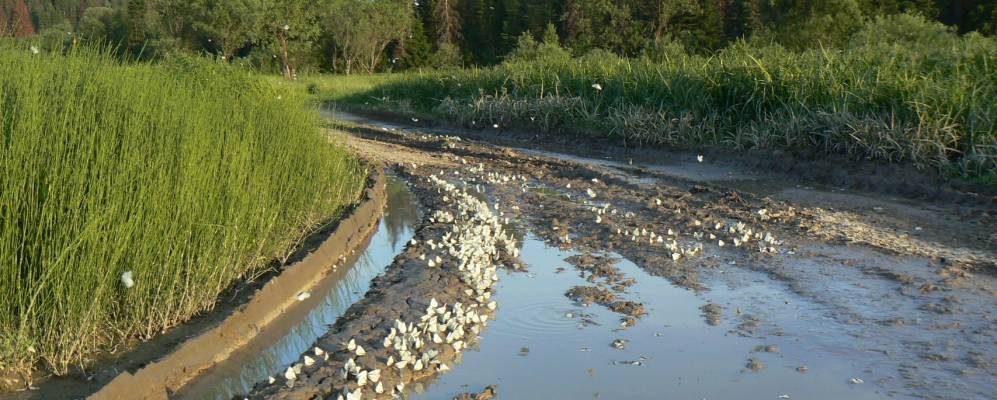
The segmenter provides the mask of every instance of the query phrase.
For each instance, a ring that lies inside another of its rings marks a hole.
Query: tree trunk
[[[293,68],[290,63],[289,59],[288,48],[288,40],[285,32],[281,30],[278,33],[278,40],[281,46],[281,52],[282,72],[285,79],[292,80],[294,79],[294,72]]]

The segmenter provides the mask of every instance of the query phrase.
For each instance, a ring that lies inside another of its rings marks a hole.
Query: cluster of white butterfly
[[[437,210],[430,218],[431,223],[446,223],[451,229],[437,241],[427,240],[423,243],[432,254],[422,253],[419,258],[430,268],[455,268],[466,287],[462,293],[471,300],[469,305],[456,300],[453,304],[442,304],[432,297],[418,323],[396,320],[380,344],[389,352],[386,360],[363,365],[368,350],[354,337],[342,346],[350,355],[340,371],[340,378],[348,383],[336,396],[336,400],[362,400],[364,395],[399,397],[406,386],[400,380],[392,386],[384,379],[402,376],[402,371],[417,372],[445,372],[450,367],[439,357],[446,346],[458,353],[486,327],[489,319],[488,311],[495,310],[498,306],[491,298],[497,280],[497,261],[501,247],[513,257],[519,254],[518,244],[512,236],[504,231],[501,214],[497,203],[492,207],[467,192],[468,185],[462,181],[460,187],[434,175],[427,178],[437,189],[442,198],[456,207],[452,210]],[[329,353],[317,347],[298,363],[288,367],[284,374],[287,385],[292,386],[304,368],[329,360]],[[381,374],[389,369],[394,369],[399,373]],[[409,246],[419,246],[420,242],[413,239]],[[270,378],[270,384],[275,383],[276,379]]]
[[[681,245],[678,240],[681,234],[675,229],[658,226],[659,232],[645,227],[621,227],[616,229],[616,234],[627,238],[634,243],[646,243],[650,245],[662,245],[668,250],[673,261],[677,262],[685,258],[690,258],[700,254],[704,248],[704,240],[708,239],[719,247],[724,247],[730,242],[735,247],[741,247],[754,242],[759,252],[766,253],[777,253],[776,246],[782,244],[770,233],[757,230],[740,221],[714,223],[711,230],[709,225],[697,219],[687,222],[690,231],[688,235],[692,239]],[[594,221],[598,224],[609,223],[614,217],[631,218],[636,215],[631,212],[622,213],[609,202],[599,204],[594,201],[600,194],[591,187],[584,189],[588,199],[582,201],[594,215]],[[757,213],[764,220],[770,218],[766,209],[760,209]],[[564,243],[571,243],[570,233],[558,238]],[[654,206],[660,208],[665,204],[660,198],[654,198]],[[593,177],[592,184],[598,184],[599,180]],[[672,211],[677,214],[682,211],[676,209]],[[570,182],[565,189],[572,189]]]

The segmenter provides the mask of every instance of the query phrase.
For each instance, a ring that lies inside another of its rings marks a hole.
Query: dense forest
[[[883,14],[912,13],[947,24],[960,33],[977,32],[992,36],[997,30],[997,2],[986,0],[531,0],[171,0],[0,0],[0,36],[30,36],[50,47],[89,41],[102,41],[117,45],[121,53],[147,58],[178,52],[209,54],[235,62],[290,75],[295,71],[369,72],[431,67],[490,65],[503,61],[525,31],[539,38],[550,25],[565,47],[577,56],[598,48],[626,56],[642,56],[670,46],[680,46],[689,53],[710,53],[739,40],[776,42],[790,49],[841,45],[869,19]]]

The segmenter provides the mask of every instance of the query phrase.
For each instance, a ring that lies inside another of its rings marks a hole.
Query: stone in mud
[[[922,310],[932,312],[938,314],[949,314],[953,313],[953,308],[948,306],[940,305],[942,304],[931,302],[933,303],[928,303],[919,308]]]
[[[628,341],[624,339],[616,339],[612,342],[611,346],[615,348],[621,350],[625,348],[628,343]]]
[[[991,368],[994,364],[993,360],[988,360],[984,354],[975,352],[970,352],[967,358],[968,364],[976,368],[982,369],[986,370]]]
[[[497,394],[497,385],[489,385],[482,391],[478,393],[463,393],[454,397],[454,400],[490,400],[494,398]]]
[[[765,368],[765,366],[759,359],[755,358],[749,358],[749,359],[745,366],[748,369],[754,371],[760,370]]]
[[[926,353],[922,354],[922,358],[929,361],[933,361],[937,362],[944,361],[949,361],[952,359],[950,356],[938,353]]]
[[[720,324],[723,313],[723,309],[720,305],[713,303],[708,303],[700,308],[707,323],[712,326],[716,326]]]
[[[635,317],[639,317],[645,314],[644,306],[642,303],[631,301],[626,300],[622,300],[611,303],[609,307],[611,311]]]
[[[566,292],[566,296],[577,302],[585,304],[593,304],[610,305],[616,300],[616,296],[611,292],[603,288],[588,286],[574,286]]]
[[[886,326],[902,326],[912,324],[914,321],[902,318],[892,318],[880,321],[879,322],[880,324]]]
[[[754,316],[749,314],[742,315],[742,322],[738,326],[736,330],[737,333],[742,336],[750,336],[761,327],[761,320]]]
[[[759,345],[754,350],[754,352],[779,353],[779,347],[776,345]]]
[[[628,287],[636,283],[636,279],[627,279],[620,269],[615,266],[621,259],[613,257],[601,255],[594,255],[590,253],[575,255],[564,259],[581,271],[591,274],[586,278],[590,282],[594,282],[598,279],[602,279],[615,290],[619,292],[623,291]]]
[[[939,287],[931,283],[925,283],[919,287],[920,291],[923,293],[928,293],[933,292],[939,290]]]

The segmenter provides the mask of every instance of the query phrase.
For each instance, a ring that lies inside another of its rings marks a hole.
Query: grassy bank
[[[342,148],[332,145],[318,127],[318,113],[305,107],[305,99],[229,66],[194,59],[174,60],[155,65],[121,64],[96,51],[80,50],[69,55],[49,54],[8,46],[0,49],[0,371],[12,372],[40,366],[61,374],[103,349],[114,349],[131,338],[147,338],[213,307],[220,291],[263,270],[269,262],[282,258],[309,229],[340,214],[344,207],[356,201],[367,175],[362,164]]]
[[[677,48],[640,59],[621,59],[603,51],[572,59],[540,46],[533,57],[512,59],[496,67],[373,77],[365,85],[359,77],[312,77],[306,83],[319,98],[364,107],[392,109],[430,114],[475,128],[514,127],[569,134],[608,135],[628,144],[692,147],[705,145],[735,149],[783,149],[813,153],[831,153],[936,168],[970,177],[993,177],[997,164],[997,50],[996,40],[975,35],[958,36],[939,25],[903,15],[871,22],[845,48],[792,51],[773,45],[739,43],[713,55],[690,55]]]

